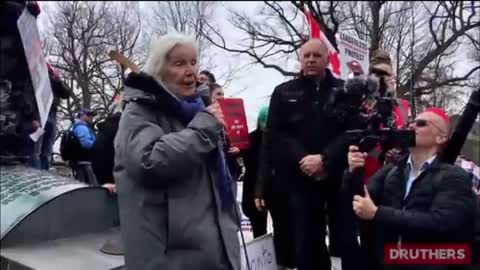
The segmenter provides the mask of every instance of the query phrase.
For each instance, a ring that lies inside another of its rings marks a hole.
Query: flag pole
[[[411,28],[412,33],[411,52],[411,77],[410,82],[411,80],[410,87],[410,96],[411,108],[412,118],[416,118],[416,106],[415,102],[414,85],[414,80],[415,60],[414,53],[415,33],[415,28],[414,7],[414,2],[412,2],[411,10],[412,24],[412,30]]]

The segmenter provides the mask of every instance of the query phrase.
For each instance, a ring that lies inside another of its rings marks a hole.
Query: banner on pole
[[[357,38],[347,34],[340,32],[338,36],[338,42],[340,53],[340,61],[341,77],[344,81],[355,74],[353,73],[364,76],[368,75],[369,65],[369,48],[367,44],[363,41]]]

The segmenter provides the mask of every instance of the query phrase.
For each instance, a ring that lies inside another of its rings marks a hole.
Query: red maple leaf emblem
[[[340,63],[339,54],[336,52],[331,52],[333,51],[329,52],[329,58],[333,73],[336,74],[340,75]]]

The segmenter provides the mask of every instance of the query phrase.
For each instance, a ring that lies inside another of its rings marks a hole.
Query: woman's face
[[[194,95],[196,87],[196,76],[198,72],[197,53],[194,47],[189,45],[177,45],[171,50],[167,56],[167,61],[164,72],[163,80],[167,87],[173,91],[179,96],[184,97]]]
[[[215,88],[211,94],[211,99],[213,104],[214,103],[219,99],[223,99],[224,97],[224,92],[222,88],[220,87],[216,87],[218,88]]]

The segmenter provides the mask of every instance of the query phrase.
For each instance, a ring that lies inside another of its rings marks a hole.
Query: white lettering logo
[[[390,259],[398,259],[399,255],[399,250],[395,249],[390,249]]]

